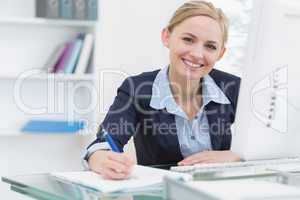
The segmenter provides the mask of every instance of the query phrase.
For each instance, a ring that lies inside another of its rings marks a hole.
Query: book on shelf
[[[73,17],[74,19],[83,20],[86,18],[86,11],[85,6],[86,8],[85,2],[86,4],[85,0],[73,0]]]
[[[47,18],[63,19],[72,20],[97,20],[98,16],[98,0],[35,0],[36,4],[35,2],[36,17]]]
[[[56,120],[29,120],[21,129],[22,132],[37,133],[75,133],[85,128],[85,126],[84,122],[80,121],[74,121]]]
[[[37,17],[48,18],[58,18],[59,16],[59,0],[37,0],[35,1],[36,9],[36,15]]]
[[[60,0],[60,4],[59,9],[60,13],[60,17],[64,19],[72,19],[73,15],[73,0]]]
[[[92,57],[93,52],[94,38],[91,33],[84,34],[80,32],[76,38],[71,41],[69,41],[56,47],[54,52],[50,56],[47,61],[44,68],[49,72],[56,73],[61,73],[70,74],[74,73],[79,74],[84,74],[87,70],[90,64],[90,61]]]
[[[92,53],[93,45],[93,35],[90,33],[89,33],[84,36],[83,41],[81,52],[79,56],[79,58],[76,66],[75,69],[74,73],[79,74],[84,74],[86,71],[88,67],[89,61]]]
[[[65,45],[64,44],[60,44],[58,45],[57,45],[55,49],[52,52],[48,58],[44,66],[43,71],[47,73],[51,73],[55,72],[55,67],[59,60],[65,48]]]
[[[64,69],[64,73],[66,74],[70,74],[74,72],[76,65],[77,62],[80,55],[81,50],[83,41],[82,42],[82,38],[80,36],[73,40],[72,43],[72,47],[66,63]]]
[[[98,0],[86,0],[86,16],[88,20],[97,20],[98,16]]]
[[[68,42],[64,44],[64,49],[61,54],[61,55],[58,60],[55,66],[54,73],[63,73],[64,71],[65,66],[67,62],[67,60],[71,51],[72,45],[73,45],[72,42]]]

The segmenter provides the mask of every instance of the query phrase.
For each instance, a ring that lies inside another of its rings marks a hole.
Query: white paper
[[[299,188],[292,186],[285,185],[278,183],[265,181],[251,180],[223,180],[221,181],[193,181],[188,183],[188,185],[202,192],[210,195],[214,197],[226,200],[230,200],[253,199],[270,199],[274,198],[278,199],[280,196],[280,199],[294,198],[295,197],[300,198],[300,192]]]
[[[88,187],[93,188],[105,193],[112,192],[127,191],[131,191],[137,190],[148,187],[157,185],[162,184],[164,176],[180,179],[181,178],[185,180],[191,180],[192,176],[191,175],[173,172],[166,170],[159,169],[148,167],[143,166],[135,165],[133,169],[132,173],[128,179],[122,180],[111,180],[103,179],[101,175],[98,174],[91,171],[66,172],[60,173],[52,173],[53,176],[75,183],[83,185]]]

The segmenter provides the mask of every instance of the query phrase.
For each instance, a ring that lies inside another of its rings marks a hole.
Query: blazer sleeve
[[[122,150],[124,146],[132,136],[136,133],[137,125],[137,112],[135,104],[134,91],[135,86],[132,78],[127,78],[117,90],[117,95],[114,100],[113,104],[111,105],[107,114],[106,115],[104,120],[100,126],[97,135],[97,139],[90,144],[88,148],[96,143],[104,142],[105,140],[103,136],[102,131],[104,129],[110,133],[117,146]]]

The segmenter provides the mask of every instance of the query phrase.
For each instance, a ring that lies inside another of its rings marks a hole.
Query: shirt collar
[[[182,110],[177,104],[172,94],[170,87],[168,76],[168,66],[160,70],[157,75],[153,83],[152,90],[152,94],[150,104],[151,107],[155,109],[162,109],[166,108],[166,110],[170,113],[176,114],[181,116],[185,116],[185,114]],[[203,78],[202,84],[203,106],[206,106],[209,102],[213,101],[217,103],[224,104],[230,104],[230,102],[226,96],[222,91],[216,84],[214,80],[208,75],[205,75]]]

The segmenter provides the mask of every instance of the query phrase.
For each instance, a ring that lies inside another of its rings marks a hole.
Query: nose
[[[191,48],[190,55],[192,57],[194,58],[192,59],[199,60],[200,60],[204,58],[204,53],[205,55],[204,51],[205,51],[203,47],[201,46],[197,46],[199,45],[195,46],[192,50]]]

